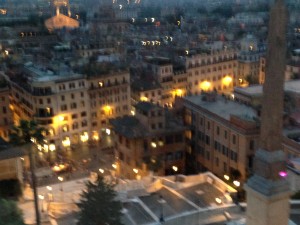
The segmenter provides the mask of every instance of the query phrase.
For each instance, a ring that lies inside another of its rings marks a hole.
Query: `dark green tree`
[[[40,127],[38,127],[38,125],[35,121],[31,120],[31,121],[24,120],[20,120],[20,122],[18,126],[14,126],[11,130],[10,137],[10,142],[14,145],[21,145],[29,143],[31,143],[31,138],[35,138],[37,142],[42,142],[43,140],[43,133],[44,129]]]
[[[116,199],[116,193],[113,189],[114,185],[109,183],[105,182],[103,177],[99,176],[99,177],[95,184],[90,182],[86,184],[87,190],[82,193],[80,203],[77,204],[80,210],[79,215],[79,219],[77,225],[122,225],[121,219],[122,213],[121,214],[122,207],[121,202]]]
[[[24,224],[22,214],[21,212],[14,201],[4,200],[5,199],[0,199],[0,225],[25,225],[25,222]]]

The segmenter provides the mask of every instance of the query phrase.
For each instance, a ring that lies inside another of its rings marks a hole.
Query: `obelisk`
[[[284,82],[284,78],[286,51],[286,29],[288,17],[284,0],[276,0],[274,5],[271,10],[269,22],[268,41],[268,48],[266,58],[266,73],[265,82],[263,86],[263,95],[261,117],[260,139],[259,148],[256,152],[254,162],[254,175],[250,178],[245,186],[247,193],[247,225],[287,225],[289,217],[289,196],[290,194],[288,182],[284,176],[286,173],[286,168],[285,164],[286,160],[285,154],[282,150],[282,137]]]

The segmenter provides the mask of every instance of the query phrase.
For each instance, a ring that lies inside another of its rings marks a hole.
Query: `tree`
[[[43,135],[44,129],[40,127],[38,127],[38,125],[35,121],[31,120],[31,121],[24,120],[20,120],[19,125],[12,128],[10,135],[10,142],[14,145],[21,145],[31,143],[31,139],[33,138],[36,139],[37,142],[42,142],[43,140]]]
[[[121,221],[122,209],[121,202],[116,199],[116,193],[113,189],[114,185],[109,183],[105,182],[103,177],[100,175],[96,183],[88,182],[86,186],[87,190],[82,193],[80,203],[77,204],[80,209],[78,225],[107,225],[105,224],[114,225],[122,225]]]
[[[0,199],[0,225],[25,225],[25,222],[24,224],[22,214],[21,212],[14,201],[10,201],[2,199]]]

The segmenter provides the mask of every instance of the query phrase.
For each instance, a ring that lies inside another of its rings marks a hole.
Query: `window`
[[[75,97],[75,96],[72,92],[71,97],[73,100]]]
[[[156,129],[156,125],[155,124],[151,124],[151,129]]]
[[[210,137],[207,135],[205,135],[205,142],[208,146],[210,143]]]
[[[215,163],[218,168],[219,165],[219,158],[217,156],[215,159]]]
[[[250,140],[249,145],[249,149],[252,150],[254,149],[254,140]]]
[[[72,108],[70,109],[76,109],[77,108],[77,104],[74,102],[75,103],[71,103],[70,107]]]
[[[80,93],[81,97],[84,97],[84,92],[82,92]]]
[[[72,114],[72,119],[77,119],[78,117],[78,115],[76,114]]]
[[[85,120],[84,120],[81,122],[81,126],[84,127],[88,126],[87,125],[87,121]]]
[[[216,132],[218,136],[220,134],[220,130],[219,126],[217,126],[217,129]]]
[[[78,123],[76,122],[72,124],[72,128],[73,130],[78,129]]]
[[[84,111],[82,112],[81,113],[81,117],[85,117],[86,116],[86,112]]]
[[[210,122],[208,120],[207,124],[207,128],[209,131],[210,127]]]
[[[61,111],[66,111],[67,109],[67,105],[61,105]]]
[[[236,144],[236,135],[232,135],[232,143],[235,144]]]
[[[7,112],[7,110],[5,106],[3,106],[3,110],[2,110],[5,115]]]
[[[50,104],[51,103],[51,99],[49,98],[47,98],[47,103]]]
[[[224,131],[224,138],[227,139],[227,131]]]
[[[227,171],[227,163],[225,161],[223,164],[223,170],[225,174]]]
[[[39,104],[43,104],[43,99],[39,99]]]
[[[62,102],[63,101],[65,100],[65,96],[63,94],[61,97]]]

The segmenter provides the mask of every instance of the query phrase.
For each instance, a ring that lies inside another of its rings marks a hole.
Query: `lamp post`
[[[58,178],[59,182],[60,180],[60,185],[61,197],[62,201],[64,201],[63,190],[63,182],[64,178],[60,176]]]
[[[54,197],[53,196],[52,187],[50,186],[48,186],[46,187],[49,192],[48,193],[48,199],[49,203],[51,201],[53,201]]]
[[[44,203],[44,195],[38,195],[38,196],[41,201],[41,213],[45,212],[44,211],[44,205],[43,207]]]
[[[159,195],[159,200],[158,201],[160,204],[160,208],[161,212],[160,210],[160,216],[159,220],[162,224],[164,221],[163,206],[163,204],[167,203],[166,202],[163,198],[162,195]]]

